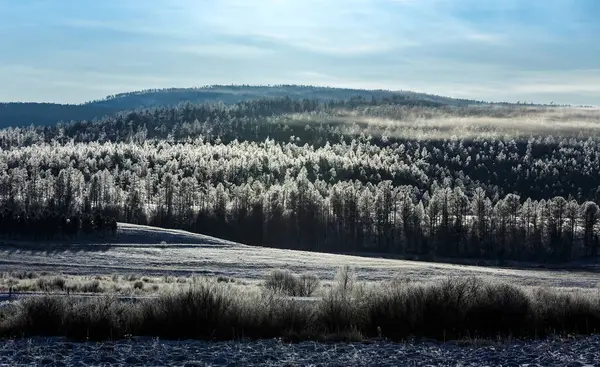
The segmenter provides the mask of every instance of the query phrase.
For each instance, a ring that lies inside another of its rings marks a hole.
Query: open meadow
[[[171,289],[173,285],[191,283],[194,277],[208,276],[235,280],[250,284],[258,283],[273,270],[284,269],[296,274],[312,273],[326,283],[333,279],[337,269],[343,266],[350,266],[354,271],[358,280],[366,282],[397,280],[408,280],[419,283],[437,281],[451,277],[476,277],[486,280],[499,281],[522,286],[596,290],[600,280],[600,274],[592,271],[505,268],[390,259],[364,256],[354,256],[250,246],[193,233],[120,223],[116,238],[105,243],[74,243],[66,245],[47,243],[24,243],[17,241],[8,241],[0,247],[0,272],[4,272],[4,276],[0,277],[0,290],[6,292],[10,286],[26,291],[44,291],[44,285],[40,286],[37,277],[48,278],[50,283],[58,275],[75,283],[99,281],[99,287],[91,286],[93,292],[103,292],[134,290],[136,281],[146,291],[162,288]],[[50,289],[65,288],[68,284]]]

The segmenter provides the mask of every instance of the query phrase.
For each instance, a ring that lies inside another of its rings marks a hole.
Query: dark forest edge
[[[37,220],[67,219],[79,222],[78,231],[102,227],[93,220],[97,214],[115,221],[189,230],[248,244],[327,252],[377,252],[430,259],[461,258],[566,263],[578,260],[598,261],[599,208],[600,134],[593,123],[596,111],[519,106],[502,107],[454,106],[395,98],[383,100],[358,98],[342,101],[296,100],[284,97],[224,105],[189,104],[131,111],[95,121],[81,121],[53,126],[5,129],[0,131],[0,206],[9,220],[27,229]],[[405,135],[408,120],[412,131],[431,132],[430,124],[455,119],[474,121],[473,137]],[[543,124],[521,123],[540,118],[563,122],[559,131]],[[497,121],[513,123],[508,131],[501,130]],[[17,227],[3,225],[9,236]],[[492,121],[485,125],[478,124],[479,119]],[[54,226],[59,232],[64,230],[57,221]]]
[[[117,231],[117,222],[115,217],[105,215],[100,212],[69,216],[64,215],[60,215],[55,211],[50,210],[42,212],[37,212],[30,215],[24,212],[13,212],[8,209],[0,213],[0,239],[19,240],[30,240],[44,242],[62,242],[66,243],[81,240],[87,240],[108,241],[116,239]]]
[[[187,290],[162,295],[155,299],[130,303],[107,297],[83,300],[72,297],[49,296],[27,299],[0,309],[0,338],[18,338],[36,336],[63,336],[78,340],[116,340],[138,336],[160,337],[165,339],[238,340],[242,339],[283,338],[290,341],[312,340],[323,341],[345,340],[349,341],[380,340],[405,341],[422,338],[433,338],[440,341],[459,340],[532,338],[592,334],[600,330],[600,314],[598,294],[538,289],[527,290],[516,286],[470,278],[451,278],[431,284],[416,284],[399,280],[379,283],[371,288],[358,283],[347,267],[338,272],[335,284],[326,291],[322,300],[315,302],[304,302],[279,296],[267,290],[252,293],[209,279],[199,282]]]

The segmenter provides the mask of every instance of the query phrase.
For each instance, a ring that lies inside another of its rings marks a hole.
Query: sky
[[[492,101],[556,103],[600,105],[600,0],[217,0],[0,0],[0,101],[25,101],[79,103],[122,92],[152,88],[187,87],[217,84],[296,84],[376,89],[409,90],[453,97]]]

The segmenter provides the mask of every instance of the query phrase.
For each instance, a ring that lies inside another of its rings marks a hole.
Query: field
[[[96,365],[159,366],[338,366],[533,366],[570,366],[591,367],[600,357],[598,350],[599,337],[595,336],[583,339],[557,339],[524,343],[514,342],[509,344],[487,343],[467,343],[462,346],[455,343],[408,343],[404,344],[378,343],[319,344],[311,342],[290,344],[275,340],[240,342],[166,341],[154,339],[131,340],[114,343],[73,343],[60,339],[49,340],[41,339],[10,341],[0,347],[0,365],[26,365],[49,364],[76,366]]]
[[[247,283],[258,282],[274,269],[286,269],[296,274],[313,273],[326,282],[332,280],[337,269],[345,265],[353,268],[359,280],[369,282],[396,279],[403,279],[415,282],[430,282],[451,277],[475,277],[518,285],[535,287],[576,288],[595,290],[600,280],[600,275],[590,271],[580,271],[533,269],[519,269],[450,264],[298,251],[249,246],[183,231],[159,229],[151,227],[120,223],[116,240],[104,244],[86,243],[59,245],[8,241],[0,247],[0,272],[5,272],[6,276],[0,280],[0,288],[7,292],[9,274],[24,270],[45,275],[50,278],[59,273],[66,277],[101,280],[106,283],[116,280],[128,280],[132,283],[145,277],[148,283],[177,283],[177,277],[183,283],[195,276],[213,276],[233,279]],[[28,279],[20,279],[24,284]]]

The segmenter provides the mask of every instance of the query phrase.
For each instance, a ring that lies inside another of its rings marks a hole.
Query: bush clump
[[[103,292],[103,288],[102,288],[99,280],[95,279],[81,284],[76,287],[76,290],[80,292],[87,293],[101,293]]]
[[[61,291],[65,290],[66,281],[63,277],[57,276],[52,278],[43,277],[36,279],[36,285],[39,290],[48,292],[51,291],[57,291],[55,290]]]
[[[320,282],[317,276],[313,274],[304,274],[297,276],[288,271],[278,270],[273,270],[266,278],[264,284],[265,288],[277,294],[295,297],[310,297],[319,288]]]

